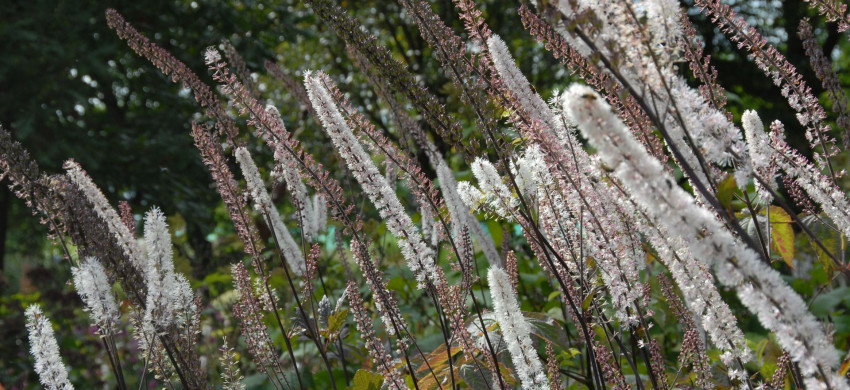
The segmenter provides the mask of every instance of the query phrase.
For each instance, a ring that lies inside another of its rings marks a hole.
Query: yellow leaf
[[[841,366],[839,372],[839,376],[840,376],[844,377],[850,369],[850,359],[847,359]]]
[[[770,245],[772,250],[776,253],[780,255],[783,260],[789,267],[793,268],[793,260],[795,252],[794,241],[795,243],[795,235],[791,225],[792,221],[791,217],[781,208],[776,206],[770,206],[769,210],[770,230]]]
[[[735,180],[734,175],[728,175],[722,182],[718,183],[717,188],[717,196],[718,200],[721,204],[726,210],[731,210],[732,206],[732,202],[737,189],[736,181]]]

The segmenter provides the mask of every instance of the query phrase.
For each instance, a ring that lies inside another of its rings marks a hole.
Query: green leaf
[[[344,308],[338,312],[331,314],[328,319],[328,331],[332,334],[337,332],[341,329],[344,324],[348,314],[349,310],[348,308]]]
[[[380,390],[384,380],[383,376],[361,369],[356,372],[351,385],[346,390]]]
[[[814,298],[810,306],[810,309],[813,314],[817,316],[825,316],[831,314],[842,304],[850,304],[850,287],[841,287],[829,292],[821,294]]]
[[[789,267],[793,268],[793,260],[795,252],[795,235],[791,226],[792,220],[790,216],[781,208],[776,206],[770,206],[769,211],[769,217],[771,230],[770,233],[770,241],[771,249],[781,256],[783,260]]]

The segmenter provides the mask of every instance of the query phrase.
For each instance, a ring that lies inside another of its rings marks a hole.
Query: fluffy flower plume
[[[86,306],[86,310],[94,323],[102,334],[111,334],[113,325],[117,322],[120,316],[112,290],[112,285],[108,280],[104,268],[96,257],[87,257],[78,266],[71,269],[75,288]]]
[[[791,354],[792,360],[798,363],[807,385],[817,389],[827,384],[836,389],[845,389],[849,387],[834,371],[838,361],[838,355],[826,336],[821,325],[808,310],[805,303],[782,279],[778,272],[762,263],[755,252],[736,238],[720,224],[711,212],[695,204],[694,199],[676,184],[673,178],[633,138],[629,131],[595,92],[585,86],[573,85],[568,92],[568,109],[582,131],[599,151],[601,158],[614,169],[614,174],[628,190],[633,199],[639,204],[654,222],[663,226],[687,242],[695,257],[712,261],[721,282],[735,289],[743,304],[758,317],[762,325],[774,333],[780,346]],[[729,375],[743,380],[739,371],[731,370]]]
[[[498,72],[504,82],[506,87],[514,94],[519,103],[526,111],[532,119],[538,121],[552,131],[564,130],[563,124],[557,120],[546,103],[537,93],[533,91],[528,81],[516,66],[515,62],[503,40],[499,36],[494,34],[487,39],[488,50],[489,50],[494,67]]]
[[[29,334],[30,352],[35,360],[35,369],[39,376],[41,384],[48,390],[70,390],[74,388],[69,381],[67,370],[62,362],[52,326],[49,320],[43,313],[39,305],[33,304],[28,307],[25,313],[27,330]]]
[[[532,141],[532,152],[516,163],[518,185],[528,187],[533,180],[536,187],[517,190],[540,195],[541,219],[550,241],[555,241],[560,250],[561,257],[575,259],[580,251],[570,251],[570,242],[587,241],[587,247],[600,266],[604,280],[610,291],[618,319],[631,324],[638,319],[633,315],[641,284],[638,279],[638,270],[644,266],[644,255],[637,244],[640,240],[622,221],[622,210],[616,209],[616,199],[611,198],[612,191],[599,181],[592,169],[593,163],[586,153],[562,114],[556,114],[531,87],[517,67],[504,42],[494,35],[487,41],[494,67],[506,87],[503,93],[513,103],[511,107],[524,115],[512,115],[511,120],[524,135]],[[568,228],[564,230],[563,225],[577,226],[581,220],[591,223],[581,223],[581,229]],[[522,171],[537,173],[525,181]],[[564,224],[572,217],[574,222]]]
[[[488,272],[488,282],[490,289],[490,295],[493,301],[495,317],[499,324],[500,329],[515,368],[517,377],[521,380],[523,389],[530,389],[549,390],[549,384],[544,366],[538,356],[530,336],[531,331],[530,326],[523,316],[509,278],[506,272],[497,266],[491,266]]]
[[[292,155],[281,144],[267,138],[267,144],[273,145],[275,164],[273,175],[283,179],[292,194],[292,200],[297,210],[298,218],[307,240],[314,241],[317,237],[318,233],[326,228],[326,210],[323,197],[317,193],[312,200],[308,197],[307,190],[298,168],[298,163]],[[286,129],[277,108],[269,104],[265,109],[270,119],[279,125],[281,129]]]
[[[781,169],[815,201],[841,232],[850,237],[850,202],[844,192],[835,185],[831,179],[823,174],[807,159],[787,144],[784,138],[784,126],[777,120],[771,126],[772,131],[768,136],[763,130],[760,119],[754,112],[750,111],[745,116],[752,124],[752,134],[747,136],[750,140],[750,150],[768,165],[766,176],[777,169]],[[764,180],[771,182],[772,178],[768,175]]]
[[[747,144],[750,157],[753,165],[754,173],[768,184],[770,190],[777,190],[775,177],[777,173],[777,165],[772,161],[773,153],[769,148],[769,142],[765,133],[763,123],[755,111],[747,110],[742,117],[742,123],[748,142]],[[768,188],[764,188],[760,180],[755,180],[755,186],[758,197],[767,203],[771,202],[773,197]]]
[[[461,198],[468,206],[474,210],[485,204],[488,210],[501,217],[509,220],[513,218],[512,213],[518,202],[510,190],[503,181],[496,168],[488,160],[478,157],[472,162],[471,167],[472,171],[478,183],[478,188],[472,187],[468,182],[461,182],[458,189]]]
[[[441,271],[435,261],[435,253],[424,240],[421,233],[407,214],[397,196],[352,132],[330,95],[328,90],[323,84],[324,77],[320,74],[314,76],[308,72],[305,76],[305,86],[313,106],[319,117],[325,130],[341,156],[346,162],[353,175],[385,221],[388,229],[396,238],[402,254],[416,277],[419,288],[426,287],[426,282],[437,286],[442,284]]]
[[[728,305],[723,299],[708,270],[693,254],[684,240],[669,232],[667,228],[655,224],[643,217],[634,201],[625,197],[617,197],[622,207],[635,210],[631,214],[636,216],[636,223],[634,224],[656,251],[658,259],[666,266],[682,293],[691,313],[700,319],[700,324],[716,347],[721,351],[721,358],[728,363],[736,357],[744,358],[750,355],[743,332],[738,326],[737,320]]]
[[[124,252],[125,256],[129,259],[139,271],[144,272],[146,262],[136,241],[134,236],[127,226],[123,223],[119,214],[109,203],[104,195],[78,163],[72,160],[68,160],[64,165],[68,177],[85,195],[92,204],[98,216],[102,219],[117,242]]]
[[[811,198],[820,205],[822,210],[845,235],[850,235],[850,201],[838,187],[803,156],[789,146],[784,139],[784,126],[776,120],[771,126],[772,130],[770,134],[765,133],[762,121],[754,111],[749,110],[745,112],[742,118],[747,134],[749,149],[760,176],[775,190],[775,176],[778,169],[785,171],[790,179],[806,191]],[[757,190],[766,191],[762,188],[761,183],[757,181],[756,186]]]
[[[780,89],[781,93],[787,100],[790,107],[796,111],[798,121],[806,130],[806,137],[815,151],[814,158],[819,167],[828,170],[834,181],[836,173],[831,159],[837,152],[835,142],[828,133],[831,127],[826,123],[826,113],[803,78],[782,54],[740,16],[735,13],[730,7],[719,0],[698,0],[694,3],[703,10],[729,39],[738,43],[738,47],[746,50],[753,61]]]
[[[277,241],[288,264],[295,274],[302,275],[305,270],[305,260],[297,244],[284,224],[275,205],[273,204],[260,175],[259,171],[247,149],[243,147],[239,147],[236,151],[236,159],[241,168],[256,207],[270,223]]]
[[[686,80],[677,74],[673,68],[678,56],[676,42],[684,31],[679,19],[678,5],[667,1],[649,1],[636,4],[614,1],[599,1],[579,0],[579,7],[582,11],[591,13],[600,19],[597,25],[583,24],[575,29],[597,29],[588,41],[577,38],[574,30],[562,32],[567,40],[581,47],[585,47],[584,54],[588,59],[593,51],[599,51],[610,63],[620,63],[616,70],[626,87],[632,91],[645,91],[640,98],[645,101],[644,108],[664,126],[665,140],[679,152],[680,164],[686,164],[692,168],[693,174],[689,179],[710,187],[716,182],[716,168],[734,166],[738,185],[744,186],[751,170],[740,130],[729,122],[725,114],[710,105],[698,92],[687,85]],[[561,2],[564,15],[568,18],[574,17],[572,10],[564,7],[568,2]],[[647,32],[642,16],[646,16]],[[611,92],[606,90],[610,101]],[[644,12],[635,12],[636,8]]]
[[[452,220],[452,234],[456,239],[462,237],[462,232],[463,226],[466,226],[474,235],[490,265],[499,264],[500,258],[493,241],[489,234],[485,232],[475,216],[471,214],[469,208],[459,193],[459,185],[455,178],[453,173],[444,160],[440,156],[436,156],[440,158],[432,160],[432,164],[435,168],[443,197]]]
[[[155,329],[159,331],[173,324],[185,323],[194,317],[194,295],[185,277],[174,273],[172,245],[171,238],[165,216],[158,208],[154,207],[145,216],[144,235],[148,258],[145,270],[145,277],[148,289],[143,326],[147,327],[146,333]]]

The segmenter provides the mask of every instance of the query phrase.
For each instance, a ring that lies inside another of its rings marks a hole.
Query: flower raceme
[[[491,266],[487,276],[491,297],[493,301],[495,317],[499,324],[500,329],[523,389],[540,390],[549,390],[549,384],[544,367],[533,344],[530,334],[530,326],[523,316],[508,275],[504,270],[497,266]]]
[[[573,84],[566,93],[568,115],[596,148],[604,162],[614,169],[614,175],[628,190],[630,195],[644,210],[653,222],[665,227],[686,242],[695,257],[708,260],[716,271],[720,282],[735,289],[743,304],[756,315],[764,326],[775,333],[778,344],[791,354],[791,359],[799,364],[807,386],[818,388],[846,389],[850,386],[834,372],[838,362],[838,355],[818,322],[808,310],[804,301],[781,278],[778,272],[761,262],[757,254],[722,226],[712,213],[697,205],[692,197],[676,185],[669,173],[636,142],[630,132],[593,90],[585,86]],[[743,380],[740,372],[732,370],[729,375]]]
[[[105,270],[96,257],[87,257],[78,266],[71,269],[75,288],[86,306],[86,310],[101,334],[112,334],[114,325],[118,322],[120,316],[112,290],[112,284],[108,282]]]
[[[812,200],[819,204],[824,213],[829,217],[839,230],[850,237],[850,201],[844,193],[833,183],[831,179],[820,172],[815,166],[786,143],[784,137],[784,128],[778,120],[770,127],[775,130],[768,134],[764,132],[763,122],[754,111],[749,110],[744,113],[742,120],[747,134],[749,149],[754,161],[758,161],[759,172],[768,185],[775,189],[775,176],[778,169],[782,169],[793,180],[808,193]],[[765,192],[760,182],[756,181],[757,188]]]
[[[341,36],[396,122],[386,136],[359,113],[323,72],[305,72],[304,87],[290,88],[321,126],[397,244],[418,286],[435,305],[424,305],[422,324],[409,314],[411,299],[422,302],[416,291],[400,293],[385,266],[383,246],[373,244],[373,233],[335,178],[339,172],[322,166],[284,125],[279,109],[267,104],[234,47],[225,42],[224,55],[210,47],[204,59],[230,105],[225,105],[188,67],[136,31],[112,9],[106,21],[137,52],[194,93],[210,123],[193,122],[192,133],[251,261],[233,264],[232,314],[237,319],[247,356],[224,349],[225,388],[245,388],[240,368],[261,371],[275,388],[306,388],[301,377],[320,354],[336,386],[360,363],[381,376],[387,388],[472,387],[545,389],[585,387],[676,389],[692,379],[701,389],[726,380],[717,368],[725,369],[733,387],[760,388],[748,370],[756,365],[741,324],[715,283],[731,288],[784,352],[770,386],[784,387],[788,371],[811,389],[847,390],[848,382],[837,374],[839,359],[829,334],[769,260],[770,223],[763,249],[740,229],[736,215],[718,207],[717,194],[724,175],[733,175],[744,196],[753,178],[758,202],[746,201],[752,215],[777,198],[777,176],[807,193],[839,234],[850,235],[850,203],[831,169],[838,146],[828,137],[827,115],[789,63],[718,0],[696,2],[748,50],[796,111],[817,154],[813,164],[785,142],[781,123],[774,122],[768,134],[755,111],[744,112],[740,131],[724,107],[726,99],[690,25],[676,0],[565,0],[535,5],[552,25],[525,6],[519,7],[523,23],[569,68],[605,96],[575,84],[547,104],[521,72],[506,43],[488,27],[472,0],[455,0],[469,40],[462,39],[424,2],[400,1],[465,106],[460,115],[474,113],[475,131],[470,131],[413,74],[333,0],[307,0],[316,14]],[[137,239],[132,211],[123,205],[120,215],[77,163],[68,161],[65,176],[39,178],[37,184],[56,192],[56,200],[42,204],[29,184],[14,192],[40,209],[49,206],[73,217],[50,229],[72,236],[66,253],[76,289],[114,364],[119,356],[112,337],[121,337],[120,324],[131,322],[145,366],[167,386],[179,376],[184,389],[206,388],[204,366],[193,348],[200,318],[198,301],[185,276],[176,273],[166,215],[156,207],[144,215],[144,237]],[[31,349],[42,385],[52,389],[72,389],[49,322],[36,304],[26,310]],[[662,287],[667,302],[685,298],[673,311],[683,322],[678,371],[666,362],[658,325],[666,325],[651,296],[655,272],[669,273],[677,287]],[[562,316],[567,341],[546,340],[547,366],[540,360],[536,316],[521,312],[518,293],[556,297],[560,305],[540,306]],[[270,182],[285,183],[303,240],[316,244],[307,259],[269,195],[262,171]],[[804,45],[833,100],[843,93],[812,33],[803,26]],[[264,268],[270,251],[305,284],[300,298],[288,273],[291,296],[268,286],[276,270]],[[357,327],[323,313],[328,299],[317,300],[318,282],[329,297],[344,290]],[[326,243],[327,206],[340,226],[329,266],[318,248]],[[500,257],[490,233],[470,208],[487,218],[507,220]],[[31,170],[1,153],[0,174],[20,183]],[[445,339],[441,349],[426,350],[416,331],[439,328]],[[262,217],[277,245],[265,251],[247,200]],[[477,184],[457,183],[453,169],[464,164],[450,151],[462,151]],[[271,149],[274,167],[258,167],[251,155],[257,140]],[[346,281],[336,280],[334,256],[352,256],[362,272],[354,274],[343,261]],[[693,89],[675,66],[685,58],[703,87]],[[256,139],[240,136],[230,106],[256,131]],[[830,19],[844,22],[845,7],[817,1]],[[286,331],[289,298],[296,300],[299,327]],[[680,168],[695,189],[692,195],[670,173]],[[838,128],[847,121],[846,103],[835,102]],[[418,204],[418,216],[404,210],[407,189]],[[240,167],[248,190],[232,177],[231,159]],[[482,315],[491,302],[496,323],[487,328]],[[479,280],[478,266],[485,257],[490,266],[486,280]],[[424,155],[434,172],[419,170],[417,158]],[[438,261],[448,258],[455,270],[444,273]],[[109,242],[108,250],[88,246],[88,240]],[[0,133],[0,149],[7,150],[9,137]],[[118,301],[130,306],[124,322]],[[562,366],[566,351],[577,363]],[[290,73],[271,63],[270,72]],[[584,147],[578,128],[594,149]],[[279,330],[268,328],[274,314]],[[361,353],[348,354],[355,343]]]
[[[93,205],[96,213],[104,222],[109,230],[112,234],[119,245],[123,250],[125,255],[139,271],[144,273],[146,261],[140,249],[128,227],[122,221],[120,216],[115,209],[111,206],[106,198],[88,175],[79,164],[72,160],[68,160],[64,166],[67,172],[66,174],[70,179],[85,195]]]
[[[241,168],[251,194],[257,208],[270,223],[276,239],[279,243],[284,256],[289,266],[296,275],[301,275],[305,272],[306,263],[299,247],[284,224],[275,205],[272,202],[258,169],[246,148],[240,146],[236,151],[236,159]]]
[[[73,390],[74,388],[68,380],[68,372],[62,362],[52,325],[41,309],[40,305],[34,304],[27,308],[25,313],[30,345],[30,352],[35,360],[35,369],[39,376],[42,385],[49,390]]]
[[[145,271],[145,275],[147,286],[147,299],[143,324],[154,329],[163,329],[173,324],[185,324],[194,317],[194,295],[188,282],[183,275],[175,273],[174,268],[171,238],[165,216],[160,209],[153,207],[145,216],[145,239],[147,254],[147,261]]]
[[[323,83],[325,79],[321,74],[314,74],[307,72],[304,78],[305,86],[314,109],[318,114],[324,128],[340,155],[346,162],[353,175],[387,224],[388,230],[396,237],[403,256],[416,278],[419,287],[423,288],[428,284],[436,286],[443,284],[442,272],[437,265],[434,250],[428,246],[421,233],[407,214],[397,196],[352,132]]]

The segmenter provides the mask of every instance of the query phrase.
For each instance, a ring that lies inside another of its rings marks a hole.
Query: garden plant
[[[126,44],[115,56],[132,51],[165,77],[154,89],[177,83],[181,96],[194,98],[196,113],[171,119],[188,125],[195,148],[178,152],[200,155],[208,175],[206,191],[217,193],[221,206],[207,212],[229,221],[209,237],[217,249],[227,240],[237,251],[212,250],[200,257],[227,257],[220,270],[186,267],[186,221],[166,205],[113,203],[96,175],[72,157],[61,167],[42,167],[6,126],[0,130],[0,176],[49,231],[51,250],[60,252],[76,312],[90,331],[79,337],[96,342],[84,359],[67,360],[68,345],[56,341],[74,330],[54,325],[45,293],[21,306],[27,339],[20,347],[43,388],[290,389],[831,389],[850,389],[850,266],[847,261],[850,214],[846,169],[850,137],[850,114],[838,57],[824,52],[817,35],[829,29],[846,42],[850,18],[840,0],[813,0],[802,6],[818,20],[801,19],[796,32],[814,78],[805,78],[753,21],[719,0],[697,0],[691,5],[672,0],[542,0],[483,8],[472,0],[454,0],[453,8],[418,0],[394,2],[408,33],[418,34],[424,46],[409,49],[416,55],[427,53],[446,90],[435,91],[420,73],[345,7],[336,0],[305,0],[302,6],[346,48],[328,57],[346,57],[356,75],[339,73],[340,67],[288,68],[280,58],[248,63],[229,40],[212,42],[201,52],[182,53],[111,8],[99,19]],[[693,18],[707,22],[770,86],[794,124],[771,118],[722,85]],[[538,89],[522,70],[536,60],[561,70],[561,85]],[[502,39],[487,22],[503,11],[522,21],[521,38]],[[203,60],[207,72],[198,73],[183,62],[188,55]],[[24,375],[0,388],[38,386]],[[368,105],[353,97],[365,90],[374,97]],[[537,47],[548,59],[521,57]]]

